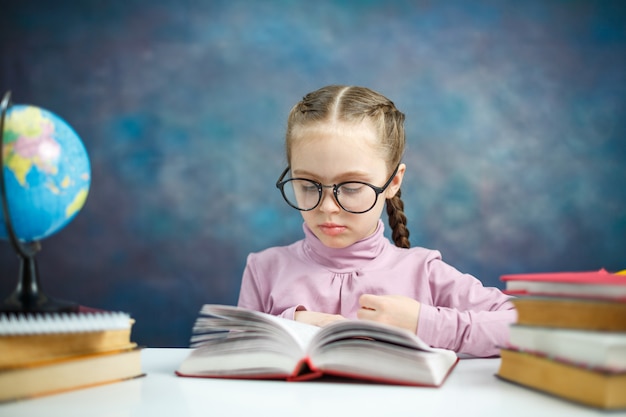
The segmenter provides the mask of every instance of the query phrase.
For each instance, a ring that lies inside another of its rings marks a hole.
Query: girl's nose
[[[328,213],[332,213],[336,212],[341,211],[341,207],[340,207],[335,199],[333,192],[333,187],[327,188],[325,187],[322,192],[322,199],[319,204],[318,208],[323,212]]]

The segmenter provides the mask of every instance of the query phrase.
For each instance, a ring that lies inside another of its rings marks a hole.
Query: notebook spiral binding
[[[106,312],[72,313],[22,314],[0,314],[0,336],[22,335],[54,333],[69,333],[88,332],[129,328],[132,322],[129,314],[121,312]]]

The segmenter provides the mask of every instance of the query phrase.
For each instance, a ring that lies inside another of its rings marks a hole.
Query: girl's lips
[[[347,227],[330,223],[327,223],[319,225],[320,230],[325,234],[329,236],[336,236],[342,233],[346,228]]]

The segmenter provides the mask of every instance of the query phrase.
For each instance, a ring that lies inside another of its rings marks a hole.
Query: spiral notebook
[[[131,326],[131,319],[129,314],[121,312],[100,311],[100,312],[56,313],[35,314],[27,313],[20,314],[8,313],[0,313],[0,336],[30,335],[41,334],[69,333],[92,332],[108,330],[126,329]]]
[[[38,365],[43,363],[76,356],[125,350],[135,348],[137,345],[131,341],[131,332],[134,321],[128,313],[93,310],[71,313],[15,314],[0,313],[0,371],[22,367]]]

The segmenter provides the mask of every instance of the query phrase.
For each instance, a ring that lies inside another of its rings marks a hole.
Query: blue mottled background
[[[55,1],[3,1],[0,13],[0,89],[13,91],[13,102],[41,105],[65,118],[83,138],[92,161],[92,189],[85,208],[68,227],[45,241],[38,259],[44,290],[51,295],[98,307],[129,311],[137,320],[133,338],[148,346],[186,346],[197,311],[203,303],[236,303],[246,254],[270,246],[289,243],[301,237],[301,217],[285,205],[273,184],[285,164],[282,142],[287,111],[304,93],[330,83],[364,84],[392,98],[407,115],[407,171],[403,191],[413,244],[441,250],[447,262],[480,278],[486,285],[498,286],[501,273],[626,268],[626,3],[621,1],[315,1],[201,1],[197,0]],[[17,281],[17,259],[7,242],[0,242],[0,293],[7,296]]]

